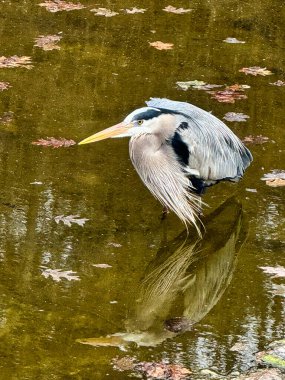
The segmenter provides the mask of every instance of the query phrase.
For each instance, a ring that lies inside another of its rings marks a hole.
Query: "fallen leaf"
[[[270,173],[268,173],[264,175],[261,179],[261,180],[265,180],[267,185],[273,187],[285,186],[285,170],[274,170]]]
[[[95,267],[100,268],[110,268],[113,266],[106,264],[91,264]]]
[[[138,8],[134,7],[130,9],[120,9],[123,11],[128,14],[144,13],[146,10],[147,9]]]
[[[150,46],[151,46],[159,50],[168,50],[173,49],[174,44],[172,43],[165,43],[160,41],[156,41],[154,42],[149,42]]]
[[[280,296],[285,297],[285,285],[281,284],[278,285],[274,284],[273,287],[272,293],[277,296]]]
[[[60,48],[57,44],[61,39],[62,37],[58,35],[45,35],[47,36],[42,35],[35,39],[35,43],[36,42],[34,46],[40,47],[41,48],[45,51],[54,50],[59,50]]]
[[[271,83],[270,82],[271,85],[280,86],[285,86],[285,82],[284,82],[280,80],[275,81],[277,82]]]
[[[108,246],[112,246],[118,248],[118,247],[122,247],[122,245],[120,243],[110,242],[109,241]]]
[[[215,99],[219,102],[228,103],[235,103],[235,100],[246,99],[247,99],[247,96],[241,91],[237,91],[229,89],[224,89],[226,90],[218,91],[206,91],[213,96],[210,97],[214,99]]]
[[[104,8],[93,8],[95,9],[91,9],[91,12],[95,13],[96,16],[99,16],[112,17],[119,14],[118,12],[111,11],[110,9]]]
[[[234,44],[244,44],[245,42],[246,41],[241,41],[235,38],[229,37],[224,40],[222,41],[224,42]]]
[[[0,82],[0,91],[2,91],[6,90],[11,87],[10,83],[6,82]]]
[[[79,10],[85,8],[85,6],[78,2],[78,3],[67,2],[62,0],[47,0],[44,2],[39,4],[39,6],[45,7],[47,11],[54,13],[57,12],[62,11],[66,11]]]
[[[118,371],[123,372],[121,371],[126,371],[133,370],[135,365],[135,363],[134,365],[135,359],[131,357],[127,356],[120,358],[115,358],[112,360],[113,368]]]
[[[193,326],[193,322],[188,319],[189,318],[183,317],[175,317],[164,321],[164,325],[165,329],[175,333],[189,331],[191,330]]]
[[[57,216],[54,219],[57,224],[59,224],[59,222],[63,222],[66,225],[70,227],[72,223],[82,226],[86,223],[85,222],[89,220],[90,219],[84,218],[79,218],[79,215],[69,215],[67,216],[61,215]]]
[[[16,55],[14,56],[9,57],[1,56],[0,59],[0,68],[12,68],[21,67],[25,68],[30,69],[34,66],[31,65],[31,57],[26,56],[22,56],[20,57]]]
[[[265,76],[274,74],[269,70],[266,69],[268,68],[263,68],[256,66],[252,66],[254,67],[243,68],[238,71],[241,72],[242,72],[246,74],[246,75],[250,74],[251,75],[257,76],[258,75]]]
[[[259,267],[267,274],[275,275],[272,277],[274,278],[279,278],[285,277],[285,268],[281,266],[272,267],[268,266],[264,267]]]
[[[227,86],[226,88],[227,90],[238,91],[244,91],[245,89],[249,89],[250,87],[249,85],[245,85],[235,84],[233,85]]]
[[[177,8],[170,5],[166,7],[163,10],[163,11],[176,14],[183,14],[188,13],[192,11],[192,9]]]
[[[9,123],[13,120],[13,117],[14,113],[10,111],[6,112],[5,111],[2,117],[0,117],[0,123],[4,124],[8,124]]]
[[[249,116],[242,113],[229,112],[225,114],[223,118],[224,119],[231,122],[246,122],[249,117]]]
[[[181,89],[185,91],[189,89],[190,88],[201,90],[209,90],[213,88],[223,87],[221,86],[223,85],[209,84],[203,81],[193,80],[195,81],[189,81],[181,82],[183,81],[176,82],[177,86],[181,88]]]
[[[59,282],[63,279],[65,279],[69,281],[76,281],[80,280],[79,276],[76,275],[76,272],[70,271],[72,270],[64,271],[61,269],[44,269],[42,273],[42,275],[46,278],[51,277],[54,281]]]
[[[180,380],[189,378],[191,371],[188,369],[177,364],[170,364],[150,362],[140,362],[134,366],[134,369],[138,371],[143,373],[148,379],[163,379]]]
[[[251,135],[244,137],[243,142],[249,144],[261,144],[265,143],[269,141],[269,138],[265,136],[259,135],[255,136]]]
[[[40,139],[37,141],[32,142],[33,145],[37,145],[41,146],[57,148],[62,147],[69,147],[76,144],[77,143],[73,140],[68,140],[64,138],[55,139],[54,137],[48,137],[45,139]]]

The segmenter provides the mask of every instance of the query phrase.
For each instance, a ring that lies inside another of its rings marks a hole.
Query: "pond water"
[[[244,371],[254,365],[255,354],[273,340],[284,337],[285,304],[284,291],[276,295],[276,288],[285,282],[262,271],[261,266],[285,266],[284,187],[271,187],[259,178],[274,169],[284,169],[284,149],[285,87],[269,84],[285,78],[285,10],[282,0],[241,2],[236,0],[173,2],[173,6],[193,9],[189,13],[175,14],[162,11],[168,1],[102,1],[100,5],[84,0],[85,9],[52,13],[31,0],[21,1],[1,1],[1,56],[30,56],[33,68],[0,68],[0,80],[12,86],[0,93],[0,185],[0,379],[124,379],[128,375],[113,368],[112,359],[128,355],[139,361],[179,363],[197,373],[202,369],[211,368],[224,375],[235,370]],[[191,102],[221,118],[228,112],[241,112],[251,117],[245,122],[226,123],[239,137],[263,135],[270,139],[265,143],[249,145],[255,160],[239,184],[223,183],[209,189],[203,200],[210,206],[205,211],[206,234],[201,242],[191,228],[187,239],[180,220],[173,214],[161,221],[161,206],[144,187],[129,160],[127,139],[108,140],[89,145],[55,149],[30,144],[35,140],[50,137],[80,140],[123,119],[131,111],[153,96]],[[177,87],[176,81],[202,80],[207,83],[224,85],[243,84],[250,86],[245,92],[248,98],[231,103],[220,103],[204,91],[195,89],[184,91]],[[62,37],[56,50],[47,51],[35,46],[35,37],[58,34]],[[165,322],[176,317],[194,321],[190,331],[176,333],[165,329]],[[273,74],[269,76],[250,76],[238,71],[251,66],[267,67]],[[83,225],[56,223],[55,218],[61,215],[88,219]],[[112,17],[97,16],[89,10],[101,6],[120,13]],[[155,41],[173,43],[173,49],[160,51],[148,44]],[[144,13],[127,14],[120,10],[134,7],[147,9]],[[102,342],[99,347],[78,343],[91,338]],[[232,44],[223,42],[229,36],[246,43]],[[242,351],[230,350],[237,342],[242,344]]]

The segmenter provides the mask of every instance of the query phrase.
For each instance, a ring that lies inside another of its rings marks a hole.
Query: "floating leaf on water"
[[[285,86],[285,82],[280,80],[275,81],[277,82],[271,83],[270,82],[271,85],[280,86],[278,87]]]
[[[78,2],[76,4],[71,2],[67,2],[62,0],[47,0],[44,2],[39,4],[39,6],[45,7],[47,11],[54,13],[57,12],[62,11],[66,11],[79,10],[85,8],[85,6]]]
[[[164,323],[164,327],[169,331],[176,333],[188,331],[192,329],[193,327],[193,322],[188,319],[189,318],[183,317],[176,317],[168,319]]]
[[[95,9],[91,9],[91,12],[95,13],[96,17],[97,16],[112,17],[119,14],[119,13],[106,8],[93,8]]]
[[[245,91],[243,90],[248,89],[251,87],[248,85],[242,85],[237,83],[233,85],[231,85],[226,87],[226,90],[239,91]]]
[[[120,243],[110,242],[109,241],[108,246],[116,247],[117,248],[122,247],[122,245]]]
[[[90,219],[84,218],[79,218],[79,215],[69,215],[67,216],[61,215],[57,216],[54,219],[57,224],[59,224],[59,222],[63,222],[66,225],[70,227],[71,227],[72,223],[82,226],[86,223],[85,222],[89,220]]]
[[[274,275],[273,278],[281,278],[285,277],[285,267],[279,266],[273,267],[268,266],[264,267],[259,267],[267,274]]]
[[[263,68],[256,66],[252,66],[254,67],[243,68],[238,71],[241,72],[242,72],[246,74],[246,75],[250,74],[251,75],[257,76],[258,75],[265,76],[274,74],[269,70],[266,69],[268,68]]]
[[[176,82],[177,86],[181,88],[181,89],[185,91],[189,89],[191,87],[196,88],[198,87],[206,84],[206,82],[202,81],[195,80],[191,81],[180,81]]]
[[[188,13],[192,11],[192,9],[177,8],[170,5],[168,6],[166,6],[163,10],[163,11],[176,14],[183,14]]]
[[[104,263],[100,264],[91,264],[95,267],[100,268],[110,268],[113,266],[106,264],[102,264]]]
[[[0,82],[0,91],[2,91],[6,90],[11,87],[10,83],[8,82]]]
[[[157,49],[158,50],[168,50],[173,49],[174,44],[172,43],[165,43],[160,41],[157,41],[153,42],[149,42],[150,46],[151,46]]]
[[[12,122],[14,114],[13,112],[9,111],[8,112],[4,112],[3,116],[0,117],[0,123],[4,124],[8,124],[8,123]]]
[[[234,44],[244,44],[245,42],[246,41],[241,41],[233,37],[229,37],[224,40],[222,41],[224,42]]]
[[[19,56],[15,55],[10,57],[1,56],[0,59],[0,68],[14,68],[21,67],[25,68],[30,69],[34,66],[31,65],[31,57],[25,56]]]
[[[54,50],[59,50],[60,48],[57,44],[61,39],[62,37],[58,35],[45,35],[47,36],[42,35],[35,39],[35,43],[36,42],[34,46],[40,47],[41,48],[45,51]]]
[[[218,91],[206,91],[213,96],[211,96],[211,98],[215,99],[219,102],[228,103],[235,103],[236,100],[247,99],[247,97],[242,91],[238,91],[229,89],[224,89],[226,90]]]
[[[120,9],[123,11],[128,14],[132,14],[143,13],[147,10],[146,9],[138,8],[134,7],[130,9]]]
[[[76,144],[77,143],[73,140],[68,140],[64,138],[55,139],[54,137],[48,137],[45,139],[40,139],[37,141],[32,142],[33,145],[37,145],[41,146],[57,148],[62,147],[69,147]]]
[[[285,170],[276,170],[276,169],[269,173],[265,174],[261,179],[261,180],[265,180],[267,185],[273,187],[285,186]]]
[[[242,141],[247,144],[261,144],[265,143],[269,141],[269,138],[265,136],[259,135],[256,136],[250,135],[245,137],[244,138]]]
[[[246,122],[249,117],[249,116],[242,113],[229,112],[225,114],[223,118],[224,119],[231,122]]]
[[[143,373],[148,379],[168,379],[177,380],[188,379],[191,372],[190,370],[178,364],[154,363],[156,362],[140,362],[134,366],[134,369],[138,371]]]
[[[61,269],[44,269],[42,273],[42,275],[46,278],[51,277],[54,281],[59,282],[63,279],[65,279],[69,281],[76,281],[80,280],[79,276],[76,275],[76,272],[70,271],[72,270],[64,271]]]

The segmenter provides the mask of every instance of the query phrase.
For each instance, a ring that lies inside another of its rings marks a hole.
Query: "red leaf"
[[[54,137],[48,137],[45,139],[40,139],[37,141],[32,142],[33,145],[38,145],[48,147],[50,146],[54,148],[64,147],[68,147],[76,144],[77,143],[73,140],[68,140],[64,138],[55,139]]]

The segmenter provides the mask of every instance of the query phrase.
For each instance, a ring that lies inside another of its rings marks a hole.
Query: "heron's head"
[[[152,134],[161,132],[162,125],[169,125],[171,129],[175,127],[175,122],[173,112],[162,109],[155,108],[151,107],[144,107],[134,111],[127,116],[122,122],[113,126],[103,130],[81,141],[79,144],[85,144],[98,141],[109,138],[124,137],[131,137],[143,134]]]

